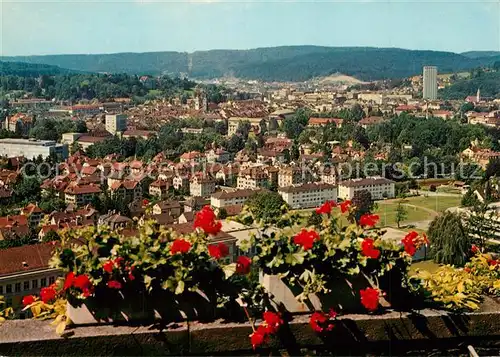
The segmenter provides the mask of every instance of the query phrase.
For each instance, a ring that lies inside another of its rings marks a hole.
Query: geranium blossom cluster
[[[283,320],[280,313],[276,313],[271,311],[264,312],[262,317],[263,323],[257,327],[254,331],[250,336],[251,343],[254,349],[268,341],[269,337],[277,332],[283,323]]]

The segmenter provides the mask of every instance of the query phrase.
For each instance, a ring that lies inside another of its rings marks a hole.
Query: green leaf
[[[285,262],[293,266],[297,264],[302,264],[304,261],[306,254],[306,252],[304,251],[300,251],[296,253],[290,253],[285,256]]]

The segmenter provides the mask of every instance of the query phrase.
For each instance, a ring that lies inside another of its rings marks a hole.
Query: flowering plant
[[[264,226],[259,237],[251,237],[249,241],[241,242],[240,249],[246,249],[251,246],[255,246],[256,254],[255,261],[264,274],[277,276],[298,291],[296,298],[300,301],[306,301],[311,294],[327,295],[334,290],[337,296],[339,291],[337,287],[339,283],[347,285],[353,298],[368,311],[375,311],[384,297],[384,289],[390,285],[400,287],[409,293],[410,287],[407,273],[414,254],[423,244],[427,244],[426,237],[414,232],[410,233],[400,242],[381,238],[384,232],[374,227],[380,218],[376,215],[370,214],[361,216],[358,223],[341,226],[341,215],[349,217],[354,209],[349,201],[345,201],[338,205],[329,201],[315,211],[323,216],[320,225],[297,230],[283,229],[278,231],[271,226]],[[282,220],[291,222],[290,226],[298,226],[301,221],[294,215],[283,214]],[[347,307],[334,303],[332,307],[345,311]],[[362,280],[361,284],[356,283]]]
[[[199,310],[214,315],[219,301],[224,305],[234,304],[237,294],[233,281],[233,274],[244,274],[248,272],[248,263],[245,261],[245,269],[238,268],[239,264],[221,264],[220,260],[230,252],[225,243],[211,244],[209,236],[218,234],[222,225],[216,220],[212,210],[208,206],[198,213],[194,224],[195,232],[181,236],[171,230],[149,221],[139,228],[139,234],[130,238],[105,226],[91,227],[62,233],[61,246],[57,247],[50,266],[62,269],[66,274],[63,284],[62,295],[73,306],[87,305],[93,308],[98,319],[117,319],[124,315],[126,319],[132,318],[134,312],[140,311],[158,314],[165,319],[177,319],[183,317],[199,317]],[[192,301],[206,304],[205,308],[186,307]],[[238,259],[244,261],[245,256]]]
[[[457,311],[472,310],[476,310],[480,308],[479,304],[483,299],[485,295],[500,296],[500,261],[493,258],[491,254],[487,254],[483,252],[477,247],[473,245],[471,251],[474,255],[468,263],[463,268],[459,268],[449,265],[442,266],[432,273],[425,271],[418,271],[416,277],[428,298],[441,307]]]

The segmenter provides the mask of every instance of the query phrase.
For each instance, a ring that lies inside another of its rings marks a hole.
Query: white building
[[[353,198],[356,191],[366,190],[370,192],[373,200],[379,200],[385,198],[395,198],[395,182],[391,180],[387,179],[383,177],[369,177],[367,178],[353,179],[340,182],[338,188],[338,197],[344,200]]]
[[[227,191],[229,192],[221,191],[211,194],[211,206],[217,208],[221,208],[234,205],[244,204],[251,196],[260,191],[259,189],[254,190],[250,189],[242,189],[244,190]]]
[[[41,155],[44,159],[52,155],[57,155],[64,159],[68,158],[68,146],[64,144],[59,144],[52,140],[21,139],[6,138],[8,139],[0,139],[0,156],[11,157],[15,157],[22,156],[28,159],[32,159]]]
[[[433,100],[437,99],[437,67],[433,66],[423,66],[423,99],[428,99]]]
[[[278,192],[289,206],[294,209],[310,208],[317,207],[329,200],[337,201],[337,187],[333,185],[322,183],[309,183],[301,185],[284,187],[278,188]]]
[[[127,116],[124,114],[114,114],[110,115],[108,114],[105,118],[105,123],[106,131],[107,131],[112,134],[116,134],[118,132],[124,132],[127,128]]]

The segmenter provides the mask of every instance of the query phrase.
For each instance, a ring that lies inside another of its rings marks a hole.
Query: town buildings
[[[373,200],[378,200],[386,198],[395,198],[395,182],[383,177],[369,177],[365,178],[361,178],[342,181],[338,183],[338,198],[345,200],[354,198],[355,192],[363,190],[370,192]]]
[[[223,191],[219,191],[212,194],[210,198],[211,198],[210,203],[212,207],[217,208],[224,208],[229,206],[240,205],[244,204],[246,200],[247,200],[253,195],[261,191],[258,189],[240,189],[242,190]]]

